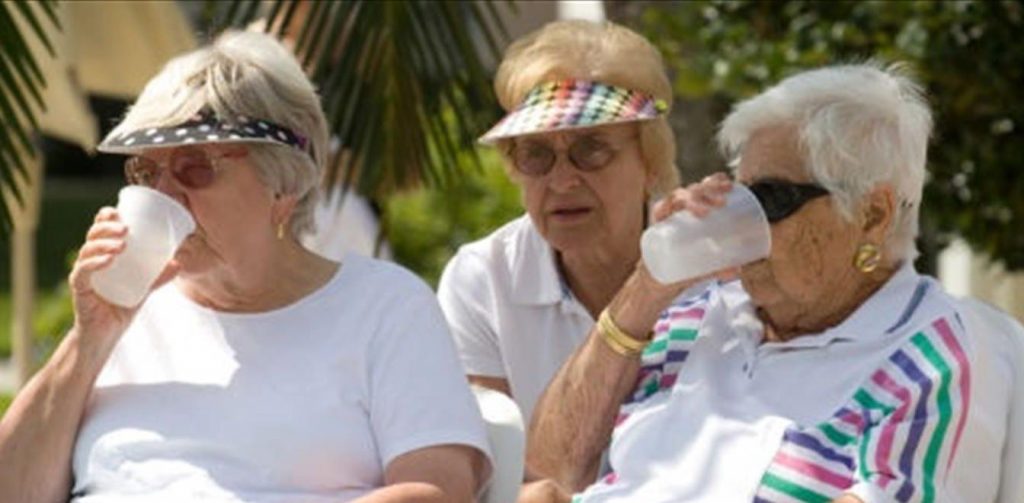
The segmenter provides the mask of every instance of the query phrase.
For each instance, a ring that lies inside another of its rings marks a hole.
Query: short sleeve
[[[967,417],[972,405],[971,388],[973,352],[965,336],[962,324],[954,318],[939,318],[912,335],[907,342],[884,363],[856,393],[852,402],[847,407],[847,416],[862,418],[859,438],[848,440],[855,443],[853,485],[847,490],[867,503],[883,501],[916,502],[942,501],[962,492],[951,486],[950,468],[959,452]],[[829,433],[841,442],[846,436],[838,422]]]
[[[506,374],[496,332],[493,325],[494,316],[489,305],[492,298],[487,267],[482,259],[462,249],[448,263],[440,279],[437,296],[449,326],[460,359],[467,375],[505,378]]]
[[[620,424],[654,395],[671,390],[700,332],[708,307],[710,292],[706,290],[693,297],[682,297],[661,313],[653,328],[654,336],[641,355],[641,366],[634,389],[620,409],[616,424]]]
[[[459,365],[444,319],[431,292],[425,287],[406,300],[383,321],[370,346],[369,389],[370,421],[384,468],[397,456],[421,448],[445,444],[459,444],[472,446],[488,454],[486,431],[478,408]]]

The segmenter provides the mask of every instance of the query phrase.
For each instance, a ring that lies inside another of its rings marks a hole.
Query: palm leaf
[[[483,62],[486,56],[498,61],[501,43],[509,38],[492,0],[477,2],[409,0],[397,1],[353,0],[341,2],[310,2],[309,13],[296,34],[292,34],[297,53],[320,90],[331,133],[341,141],[345,153],[329,168],[328,177],[333,183],[354,183],[362,193],[378,196],[421,183],[443,185],[465,169],[458,152],[472,150],[473,142],[496,118],[500,110],[490,90],[490,76]],[[235,0],[218,6],[221,12],[217,27],[248,25],[255,17],[258,0]],[[275,0],[270,7],[264,29],[282,37],[301,0]]]
[[[29,48],[30,37],[38,39],[50,55],[54,56],[54,50],[47,36],[46,24],[60,28],[55,13],[55,2],[51,0],[35,2],[17,0],[0,2],[0,189],[14,198],[16,204],[24,204],[15,177],[27,175],[27,165],[22,155],[35,155],[30,133],[37,128],[36,114],[44,107],[41,91],[46,84],[40,68]],[[5,234],[12,225],[9,204],[0,204],[0,228]]]

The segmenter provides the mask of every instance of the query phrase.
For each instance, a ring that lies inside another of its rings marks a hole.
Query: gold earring
[[[854,267],[865,274],[873,272],[880,265],[881,259],[881,251],[876,245],[869,243],[864,243],[859,246],[855,254],[853,262]]]
[[[285,232],[284,224],[283,222],[278,224],[277,229],[276,236],[278,240],[283,240]]]

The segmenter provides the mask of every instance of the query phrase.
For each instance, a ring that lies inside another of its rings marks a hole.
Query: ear
[[[294,195],[274,194],[274,200],[271,209],[271,214],[272,222],[275,227],[279,224],[289,222],[298,202],[298,198]]]
[[[895,218],[896,203],[894,190],[887,184],[879,184],[870,191],[865,198],[862,206],[860,223],[865,237],[870,242],[879,244],[883,243],[889,230],[892,226]]]

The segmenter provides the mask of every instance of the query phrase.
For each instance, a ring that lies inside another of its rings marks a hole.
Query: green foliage
[[[493,150],[485,150],[480,153],[482,169],[476,170],[467,169],[462,177],[453,180],[443,188],[423,188],[389,197],[385,205],[385,229],[396,261],[408,267],[434,286],[448,260],[460,245],[483,237],[505,222],[523,213],[518,188],[509,180],[498,153]],[[471,153],[463,152],[458,155],[466,163]]]
[[[60,285],[54,288],[42,291],[36,297],[36,304],[33,316],[33,324],[35,359],[38,363],[45,361],[64,335],[70,328],[73,321],[73,313],[70,296],[66,285]],[[0,320],[6,320],[0,328],[0,360],[11,356],[11,336],[10,332],[11,308],[11,297],[6,291],[0,294]]]
[[[0,417],[4,417],[3,416],[13,399],[13,396],[5,393],[0,393]]]
[[[706,0],[702,1],[645,4],[637,27],[658,45],[675,75],[675,90],[683,96],[702,97],[715,92],[734,100],[750,96],[794,72],[827,64],[871,59],[909,62],[925,85],[935,113],[936,127],[922,214],[924,228],[939,247],[955,233],[1015,271],[1024,267],[1024,177],[1017,176],[1019,160],[1024,159],[1024,102],[1019,98],[1024,81],[1024,45],[1019,42],[1024,29],[1024,4],[1018,1],[882,1],[828,2],[793,0],[771,2]]]
[[[30,48],[31,39],[39,40],[51,57],[55,54],[47,36],[47,29],[60,26],[55,11],[55,2],[51,0],[32,2],[21,0],[12,2],[0,2],[0,193],[9,190],[14,200],[20,204],[19,185],[15,182],[16,172],[24,177],[27,169],[23,155],[34,151],[30,137],[31,131],[37,127],[36,115],[44,105],[40,92],[46,83],[36,59],[42,55],[33,53]],[[11,223],[8,205],[0,199],[0,230],[7,231]]]
[[[339,165],[330,167],[330,180],[340,182],[345,178],[361,192],[377,198],[386,197],[398,189],[426,184],[436,186],[463,175],[460,168],[476,164],[476,158],[462,154],[471,150],[476,136],[496,119],[499,109],[490,87],[490,76],[484,66],[484,58],[499,59],[498,41],[508,37],[493,0],[470,2],[409,0],[328,2],[293,0],[276,0],[270,3],[264,30],[293,41],[296,53],[320,90],[330,130],[350,155],[340,156]],[[237,0],[216,3],[223,11],[219,26],[245,26],[257,17],[262,0]],[[451,109],[456,112],[450,119],[442,111]]]

